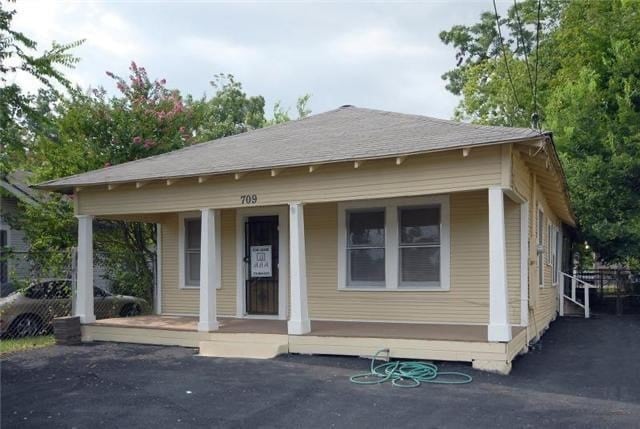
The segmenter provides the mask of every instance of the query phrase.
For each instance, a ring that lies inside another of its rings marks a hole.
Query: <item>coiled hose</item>
[[[413,388],[418,387],[423,383],[448,384],[466,384],[472,382],[472,377],[467,374],[459,372],[439,372],[437,366],[433,363],[422,361],[392,361],[377,365],[375,364],[379,354],[384,353],[389,354],[389,349],[381,349],[375,353],[371,360],[370,367],[370,372],[366,373],[357,374],[350,377],[352,383],[365,385],[380,384],[390,381],[394,387]]]

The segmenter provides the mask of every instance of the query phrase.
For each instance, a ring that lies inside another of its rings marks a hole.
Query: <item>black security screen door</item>
[[[277,216],[259,216],[249,217],[245,225],[245,261],[247,270],[246,283],[246,310],[247,314],[266,315],[278,315],[278,247],[279,237]]]

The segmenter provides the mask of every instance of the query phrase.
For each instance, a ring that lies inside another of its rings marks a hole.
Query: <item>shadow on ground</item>
[[[442,364],[442,370],[460,370],[473,375],[474,383],[461,386],[425,385],[417,389],[399,389],[389,385],[359,386],[350,383],[347,376],[367,369],[368,361],[355,358],[290,355],[267,361],[197,357],[193,349],[106,343],[69,347],[58,346],[12,355],[2,360],[2,421],[3,427],[248,427],[559,427],[637,427],[640,421],[640,373],[636,358],[640,352],[640,317],[604,317],[591,319],[564,319],[554,322],[538,347],[516,360],[510,377],[473,371],[468,365]]]

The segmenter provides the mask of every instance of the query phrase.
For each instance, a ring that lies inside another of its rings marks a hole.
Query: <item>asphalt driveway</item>
[[[370,427],[509,427],[640,427],[640,318],[563,319],[554,323],[538,348],[517,359],[510,377],[473,371],[468,365],[442,365],[442,370],[462,370],[474,376],[473,384],[459,386],[425,385],[417,389],[399,389],[389,385],[359,386],[350,383],[347,376],[367,369],[368,361],[354,358],[314,356],[288,356],[268,361],[196,357],[191,349],[123,344],[99,343],[73,347],[58,346],[11,355],[1,361],[1,412],[3,428],[30,427],[96,428],[101,427]]]

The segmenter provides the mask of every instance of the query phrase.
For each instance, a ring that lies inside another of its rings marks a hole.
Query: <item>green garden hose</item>
[[[421,361],[398,361],[388,362],[378,365],[375,364],[379,354],[385,352],[389,355],[389,349],[381,349],[375,353],[371,360],[370,367],[370,372],[366,373],[357,374],[350,377],[350,381],[356,384],[370,385],[371,384],[381,384],[390,381],[392,385],[398,387],[413,388],[418,387],[423,383],[450,384],[466,384],[472,382],[472,377],[467,374],[459,372],[439,372],[437,366],[433,363]]]

